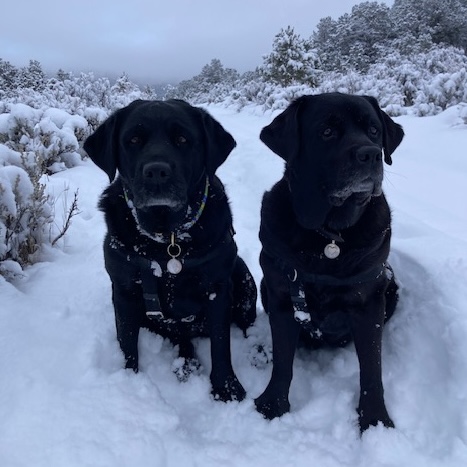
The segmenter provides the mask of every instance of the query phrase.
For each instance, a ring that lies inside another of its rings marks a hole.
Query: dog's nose
[[[356,158],[359,163],[366,164],[375,162],[382,158],[382,152],[380,148],[372,146],[363,146],[358,148],[356,152]]]
[[[152,162],[144,165],[143,170],[143,176],[148,179],[154,182],[161,183],[168,181],[172,174],[172,170],[169,164],[165,162]]]

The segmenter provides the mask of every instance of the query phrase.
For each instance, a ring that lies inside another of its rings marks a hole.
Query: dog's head
[[[285,174],[290,188],[294,212],[300,224],[307,229],[318,229],[326,224],[335,228],[343,228],[354,224],[371,198],[382,194],[383,160],[388,164],[392,163],[391,155],[400,143],[404,134],[402,128],[380,109],[375,98],[367,96],[354,96],[337,93],[330,93],[299,98],[262,130],[260,138],[268,147],[286,161],[286,169]]]
[[[113,180],[118,172],[138,215],[157,215],[156,211],[170,211],[172,216],[176,213],[180,213],[178,217],[183,218],[191,198],[204,186],[206,176],[212,178],[216,170],[225,160],[236,144],[232,136],[214,119],[204,110],[196,108],[181,100],[157,101],[136,100],[126,107],[115,112],[85,141],[84,148],[91,159]]]

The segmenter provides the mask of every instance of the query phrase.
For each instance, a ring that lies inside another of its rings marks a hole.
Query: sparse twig
[[[63,237],[69,228],[71,224],[71,220],[75,215],[79,214],[78,203],[78,189],[74,193],[74,197],[69,209],[68,209],[64,224],[58,235],[52,240],[51,245],[54,246],[59,239]]]

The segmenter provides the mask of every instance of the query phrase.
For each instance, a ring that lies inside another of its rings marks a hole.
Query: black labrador
[[[261,216],[260,238],[262,245],[260,261],[264,276],[261,285],[263,305],[269,317],[273,343],[273,372],[267,388],[255,401],[258,411],[270,419],[283,415],[291,409],[288,398],[295,349],[300,342],[316,348],[322,346],[343,346],[353,339],[360,364],[360,398],[358,408],[360,431],[381,422],[387,427],[394,426],[385,406],[381,371],[381,347],[383,324],[393,314],[397,301],[397,288],[392,271],[387,261],[390,246],[391,228],[390,210],[382,190],[383,160],[391,165],[391,155],[401,142],[404,132],[380,107],[373,97],[330,93],[299,98],[262,130],[260,138],[274,152],[285,160],[285,175],[263,198]]]
[[[230,326],[233,321],[244,331],[254,322],[256,315],[256,286],[246,264],[237,254],[237,247],[233,237],[232,216],[224,186],[214,172],[225,160],[236,144],[232,136],[205,111],[180,100],[158,101],[138,100],[112,114],[85,142],[84,149],[93,161],[108,174],[111,183],[103,193],[98,207],[104,212],[108,231],[104,243],[105,267],[111,279],[118,341],[126,359],[126,367],[138,372],[138,336],[140,328],[145,327],[178,345],[180,356],[185,359],[178,375],[182,380],[194,369],[199,368],[192,341],[193,337],[206,336],[210,337],[212,370],[210,376],[214,398],[224,401],[244,399],[245,393],[232,368],[230,345]]]

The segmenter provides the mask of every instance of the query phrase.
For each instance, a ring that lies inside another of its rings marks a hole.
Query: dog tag
[[[336,244],[334,240],[332,240],[332,243],[326,245],[324,249],[324,253],[326,257],[330,259],[334,259],[338,257],[340,253],[340,249],[338,245]]]
[[[171,258],[167,263],[167,269],[169,273],[174,274],[179,274],[182,269],[182,264],[179,260],[175,258]]]
[[[171,259],[167,263],[167,269],[169,273],[174,274],[179,274],[182,269],[182,265],[181,261],[177,259],[181,252],[181,248],[175,241],[175,234],[173,231],[171,234],[171,242],[167,248],[167,252]]]

